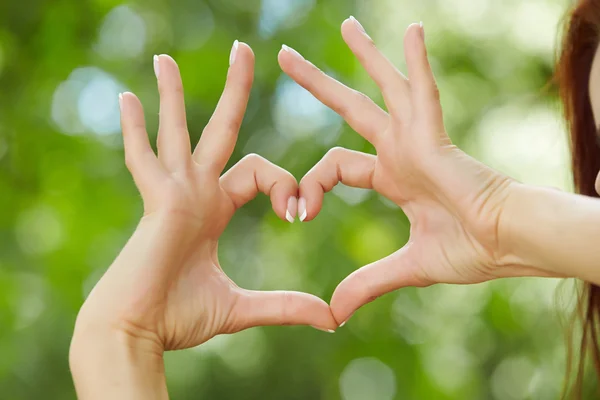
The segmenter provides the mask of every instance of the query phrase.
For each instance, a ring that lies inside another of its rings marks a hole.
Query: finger
[[[222,172],[233,152],[246,109],[253,81],[254,69],[254,55],[251,49],[247,44],[235,41],[230,57],[230,66],[224,91],[219,101],[213,116],[204,130],[200,140],[194,152],[194,159],[197,163],[212,168],[218,175]]]
[[[250,154],[245,157],[220,178],[220,185],[232,200],[238,209],[254,198],[260,192],[270,196],[273,209],[280,218],[293,222],[297,209],[295,201],[297,196],[298,186],[296,179],[288,172],[256,154]]]
[[[370,142],[374,144],[378,135],[385,130],[388,124],[388,115],[367,96],[362,93],[348,87],[324,73],[311,63],[307,61],[294,49],[284,46],[277,57],[283,71],[301,86],[307,90],[319,100],[338,114],[357,132]]]
[[[338,325],[332,315],[329,305],[318,297],[305,293],[289,291],[279,291],[263,292],[240,289],[239,295],[232,312],[232,332],[258,326],[281,325],[308,325],[324,331],[334,332]]]
[[[411,24],[407,30],[404,41],[405,56],[410,80],[411,94],[413,101],[413,110],[424,122],[437,124],[436,128],[443,124],[442,111],[439,98],[439,92],[435,80],[427,55],[424,39],[424,32],[422,24]],[[436,129],[431,131],[437,134],[440,132]]]
[[[314,218],[321,210],[324,193],[329,192],[340,182],[346,185],[354,187],[372,189],[372,178],[375,166],[376,160],[375,156],[338,147],[331,149],[302,179],[300,183],[299,216],[301,221],[308,221]]]
[[[414,286],[422,287],[430,284],[418,278],[414,271],[414,267],[409,260],[407,246],[397,252],[385,258],[356,270],[342,281],[335,290],[331,302],[331,310],[336,320],[342,325],[360,307],[385,294],[403,287]]]
[[[139,190],[142,192],[148,188],[157,177],[161,177],[164,173],[159,161],[151,148],[146,130],[143,108],[138,98],[132,93],[126,92],[119,95],[119,100],[121,111],[121,123],[123,135],[125,158],[125,162]]]
[[[154,58],[155,73],[157,78],[160,97],[159,128],[158,137],[158,150],[159,158],[168,170],[173,171],[184,167],[190,162],[190,147],[189,134],[187,128],[185,105],[182,80],[178,66],[174,60],[168,55],[161,55]]]
[[[410,106],[408,95],[409,88],[407,80],[403,75],[377,48],[360,23],[353,16],[342,23],[342,35],[346,43],[370,76],[378,86],[382,93],[387,107],[391,114],[397,116],[406,114]]]

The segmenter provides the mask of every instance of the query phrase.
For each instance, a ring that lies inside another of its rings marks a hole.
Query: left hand
[[[291,174],[256,155],[247,156],[220,178],[221,173],[233,152],[252,84],[254,59],[251,49],[244,43],[234,46],[225,89],[214,114],[203,132],[200,142],[192,154],[187,128],[182,83],[177,65],[173,59],[164,55],[158,57],[155,64],[161,101],[158,141],[158,158],[152,151],[145,128],[142,106],[136,96],[126,92],[122,97],[122,123],[127,166],[131,172],[144,202],[144,215],[130,240],[88,297],[78,317],[76,333],[99,329],[108,329],[153,342],[160,351],[182,349],[199,345],[219,334],[228,334],[259,325],[311,325],[322,330],[332,331],[338,327],[326,302],[310,294],[287,291],[263,292],[242,289],[229,279],[221,268],[218,258],[218,240],[237,209],[262,192],[270,196],[273,208],[280,218],[285,219],[289,200],[295,213],[295,200],[298,188],[297,182]]]

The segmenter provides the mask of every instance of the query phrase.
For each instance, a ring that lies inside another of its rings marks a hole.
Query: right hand
[[[332,313],[338,322],[346,321],[359,307],[388,292],[407,286],[422,287],[437,283],[471,284],[502,277],[525,276],[549,276],[547,272],[520,265],[503,245],[502,210],[517,183],[468,156],[452,144],[445,130],[437,87],[427,57],[422,26],[412,24],[406,32],[404,45],[409,79],[405,78],[379,51],[359,23],[351,18],[342,23],[342,34],[347,44],[381,90],[389,113],[385,112],[363,94],[349,88],[327,76],[293,50],[283,49],[279,55],[280,66],[290,77],[339,114],[359,133],[375,147],[377,156],[334,147],[302,180],[300,186],[300,204],[306,203],[306,221],[314,218],[321,209],[324,194],[340,182],[350,186],[374,189],[401,207],[411,223],[410,239],[406,245],[391,255],[355,271],[337,286],[331,302]]]

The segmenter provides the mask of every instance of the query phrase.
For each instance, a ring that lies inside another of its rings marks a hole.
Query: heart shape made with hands
[[[247,156],[221,176],[234,149],[253,81],[254,55],[247,44],[234,42],[224,92],[193,153],[187,128],[181,76],[174,60],[167,55],[156,56],[154,65],[160,94],[160,118],[156,156],[147,139],[142,105],[134,94],[124,93],[120,99],[126,163],[144,200],[144,216],[133,236],[84,304],[136,334],[149,337],[166,349],[180,349],[199,345],[217,334],[232,333],[254,326],[301,324],[332,332],[361,306],[386,293],[405,286],[425,286],[435,283],[474,283],[518,273],[510,265],[497,272],[498,205],[510,180],[474,160],[455,148],[445,132],[439,96],[426,52],[422,25],[414,24],[407,29],[404,45],[409,82],[377,48],[357,20],[351,17],[342,24],[342,37],[381,90],[388,112],[381,109],[369,98],[326,75],[291,48],[284,45],[277,58],[284,72],[326,105],[342,116],[354,130],[375,146],[377,156],[334,147],[298,183],[290,173],[257,155]],[[287,291],[262,292],[241,289],[222,272],[217,255],[218,240],[237,209],[262,192],[270,196],[274,212],[283,220],[299,215],[306,222],[316,217],[321,208],[324,194],[340,182],[355,187],[373,189],[402,207],[411,224],[410,242],[390,256],[354,271],[338,285],[329,304],[311,294]],[[529,274],[539,276],[539,270]]]

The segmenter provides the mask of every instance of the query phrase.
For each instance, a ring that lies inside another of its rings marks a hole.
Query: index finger
[[[300,183],[300,197],[298,203],[298,212],[300,221],[311,221],[321,210],[324,193],[331,191],[339,182],[353,187],[369,189],[373,188],[372,178],[376,161],[376,156],[358,152],[339,147],[330,150],[302,179]]]
[[[235,165],[220,178],[220,185],[234,203],[235,207],[239,208],[256,197],[259,192],[264,193],[270,197],[273,209],[280,218],[293,222],[296,214],[296,200],[298,185],[292,174],[282,168],[255,154],[251,154],[244,157],[240,162]]]
[[[283,71],[301,86],[307,90],[320,101],[338,114],[357,132],[374,145],[378,135],[386,129],[388,124],[388,115],[368,97],[362,93],[350,88],[324,73],[314,65],[305,59],[294,49],[284,46],[277,57]]]

